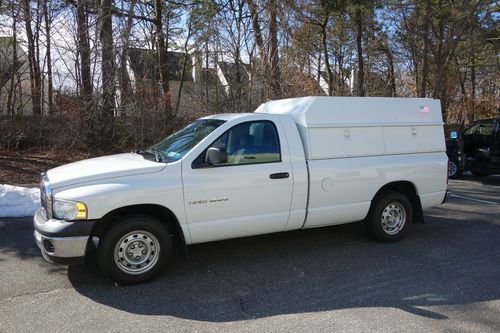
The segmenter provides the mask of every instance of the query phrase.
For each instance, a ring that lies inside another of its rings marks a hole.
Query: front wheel
[[[368,221],[371,233],[378,240],[384,242],[394,242],[400,240],[404,236],[409,224],[411,224],[413,220],[413,213],[411,204],[407,197],[398,192],[392,191],[385,191],[379,195],[377,200],[373,205],[369,212]]]
[[[149,216],[137,215],[122,218],[106,233],[98,249],[98,261],[101,271],[112,280],[121,284],[132,284],[144,282],[150,280],[165,268],[173,253],[173,244],[172,239],[166,227],[155,219]]]

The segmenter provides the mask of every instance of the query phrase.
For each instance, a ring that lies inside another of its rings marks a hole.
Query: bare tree
[[[112,6],[112,0],[101,0],[99,21],[100,25],[99,33],[101,46],[101,53],[102,57],[101,64],[102,88],[102,95],[100,119],[100,124],[103,128],[102,137],[105,142],[110,142],[111,138],[114,115],[115,97],[115,67],[113,51],[112,16],[111,10]]]
[[[422,34],[423,43],[422,58],[422,74],[420,82],[419,93],[419,97],[426,97],[426,93],[428,80],[429,70],[429,49],[430,45],[429,34],[431,22],[432,9],[431,8],[431,0],[426,0],[426,4],[424,18],[424,24]]]
[[[167,64],[168,37],[166,37],[164,33],[163,20],[164,17],[163,12],[163,2],[160,0],[155,0],[154,11],[154,18],[156,46],[160,79],[160,84],[163,96],[165,119],[169,117],[172,111],[171,104],[171,100],[169,84],[169,78]],[[169,15],[166,15],[166,27],[167,33],[169,28]]]
[[[87,0],[77,0],[74,4],[76,7],[77,22],[78,44],[77,53],[78,51],[80,62],[80,68],[81,82],[79,82],[80,90],[80,94],[86,102],[92,98],[93,88],[91,72],[91,55],[89,39],[89,33],[87,7]]]
[[[356,94],[359,96],[365,96],[364,83],[364,70],[363,47],[362,43],[363,33],[363,13],[361,7],[357,6],[354,13],[354,18],[356,30],[356,36],[357,58],[357,79]]]
[[[280,76],[281,75],[280,70],[279,58],[278,39],[277,18],[278,4],[278,0],[269,0],[267,8],[269,24],[269,50],[268,54],[269,60],[269,66],[271,74],[271,84],[272,98],[280,98],[282,94],[281,90],[280,81],[281,81]]]
[[[31,9],[29,0],[23,0],[23,5],[24,17],[25,23],[26,35],[28,42],[28,59],[30,71],[30,78],[31,94],[32,106],[33,114],[38,115],[42,115],[41,102],[41,76],[39,60],[37,56],[36,47],[36,41],[33,34],[31,23]]]
[[[176,103],[174,111],[174,115],[177,117],[182,95],[182,91],[185,81],[186,69],[189,56],[189,49],[188,45],[192,34],[192,11],[187,23],[187,31],[183,47],[183,56],[180,81],[177,97]]]
[[[12,64],[11,66],[8,80],[10,81],[7,99],[7,113],[14,117],[15,111],[15,106],[17,101],[15,96],[16,92],[16,76],[18,69],[18,55],[17,51],[18,47],[17,40],[17,24],[19,13],[19,8],[15,7],[11,7],[12,27],[13,38],[12,39]]]
[[[120,99],[120,109],[122,113],[124,113],[129,97],[131,91],[130,86],[130,80],[127,71],[127,61],[128,53],[130,45],[130,39],[133,21],[134,11],[137,1],[138,0],[131,0],[129,5],[129,9],[125,28],[123,34],[123,40],[124,40],[122,48],[120,55],[119,75]]]
[[[47,74],[48,86],[47,90],[48,106],[48,110],[49,114],[53,113],[54,109],[53,104],[53,87],[52,68],[51,45],[51,18],[49,13],[48,0],[43,0],[43,10],[45,25],[46,50],[47,64]]]

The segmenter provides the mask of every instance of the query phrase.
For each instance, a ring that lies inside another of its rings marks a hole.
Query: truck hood
[[[141,155],[132,153],[127,153],[123,154],[118,154],[83,160],[54,168],[47,171],[48,178],[51,184],[54,189],[71,185],[110,178],[158,172],[163,169],[166,165],[165,163],[160,163],[144,159]]]

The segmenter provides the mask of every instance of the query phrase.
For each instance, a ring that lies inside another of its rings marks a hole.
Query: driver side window
[[[489,121],[481,122],[475,124],[467,130],[465,131],[464,136],[468,136],[470,142],[474,144],[478,148],[485,148],[491,146],[491,140],[493,132],[493,127],[494,123]]]
[[[281,162],[280,144],[277,131],[275,125],[270,121],[255,121],[240,124],[233,127],[216,140],[211,146],[227,153],[227,162],[218,164],[215,166],[223,166],[264,163]]]

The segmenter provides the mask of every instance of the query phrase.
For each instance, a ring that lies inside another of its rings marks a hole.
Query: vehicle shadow
[[[40,253],[38,247],[37,247],[33,237],[33,224],[31,223],[32,217],[22,217],[20,218],[0,218],[0,253],[7,255],[15,256],[23,260],[35,257],[39,257]],[[2,261],[1,257],[0,261]]]
[[[500,225],[459,221],[427,216],[425,225],[413,225],[407,238],[400,243],[382,244],[369,239],[360,223],[326,228],[269,235],[190,246],[190,262],[175,261],[167,272],[151,283],[133,286],[117,286],[102,277],[93,265],[70,267],[67,274],[76,292],[97,302],[120,310],[143,315],[165,315],[201,321],[226,322],[278,315],[363,307],[390,307],[400,309],[416,315],[439,320],[448,317],[435,311],[422,308],[438,305],[468,304],[500,298],[500,264]]]

